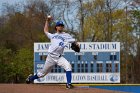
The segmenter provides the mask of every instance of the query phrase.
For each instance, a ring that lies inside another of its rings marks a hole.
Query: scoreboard
[[[80,48],[81,49],[79,53],[74,52],[71,48],[71,44],[67,45],[65,48],[63,55],[71,64],[72,68],[72,83],[120,83],[120,42],[79,42]],[[43,67],[48,54],[48,49],[50,45],[50,43],[34,43],[34,74],[41,70]],[[64,69],[56,65],[55,65],[51,72],[44,77],[36,80],[35,79],[34,83],[64,83],[66,82],[66,78],[65,71]]]

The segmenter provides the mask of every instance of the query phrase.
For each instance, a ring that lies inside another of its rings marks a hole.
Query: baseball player
[[[68,89],[74,88],[73,87],[71,83],[72,74],[71,76],[71,74],[72,68],[70,63],[62,56],[65,46],[69,43],[73,43],[77,45],[79,47],[77,43],[75,43],[75,39],[73,38],[72,37],[70,34],[63,32],[64,26],[63,22],[62,21],[58,21],[55,26],[56,33],[53,34],[49,33],[48,26],[48,22],[50,22],[51,18],[52,17],[48,17],[45,24],[44,31],[45,35],[50,39],[51,43],[51,45],[48,50],[48,55],[45,62],[43,69],[41,71],[34,75],[29,75],[27,79],[26,78],[26,83],[28,84],[33,82],[34,80],[44,76],[49,73],[55,64],[56,64],[61,67],[65,69],[66,71],[66,76],[67,80],[66,87]]]

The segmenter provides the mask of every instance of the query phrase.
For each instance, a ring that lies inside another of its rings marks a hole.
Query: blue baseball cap
[[[57,23],[56,21],[56,26],[60,26],[60,25],[64,26],[63,22],[62,21],[58,21]]]

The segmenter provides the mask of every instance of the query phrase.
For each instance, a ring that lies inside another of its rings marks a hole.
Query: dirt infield
[[[49,85],[37,84],[28,84],[30,85],[26,84],[0,84],[0,93],[126,93],[124,92],[113,91],[100,89],[92,88],[82,88],[77,86],[73,89],[65,89],[65,86],[63,85],[51,85],[47,84]]]

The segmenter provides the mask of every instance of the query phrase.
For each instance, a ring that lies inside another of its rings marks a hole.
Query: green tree
[[[140,10],[134,10],[131,12],[132,16],[131,15],[132,18],[134,29],[135,36],[134,39],[135,37],[134,42],[133,48],[134,47],[132,52],[133,52],[137,53],[133,56],[133,65],[132,63],[133,69],[133,76],[134,80],[133,78],[134,83],[140,83],[140,78],[138,77],[140,77],[139,73],[140,71],[139,66],[140,68]]]
[[[16,83],[20,83],[23,82],[21,83],[25,82],[25,80],[30,73],[33,73],[33,51],[27,48],[21,48],[16,54],[13,59],[11,63],[10,64],[11,68],[12,68],[10,73],[9,74],[12,81],[12,82]]]
[[[11,50],[12,49],[7,49],[3,47],[0,47],[0,82],[2,83],[9,82],[10,78],[9,80],[9,73],[11,72],[11,68],[10,65],[12,61],[13,55],[14,55]]]

